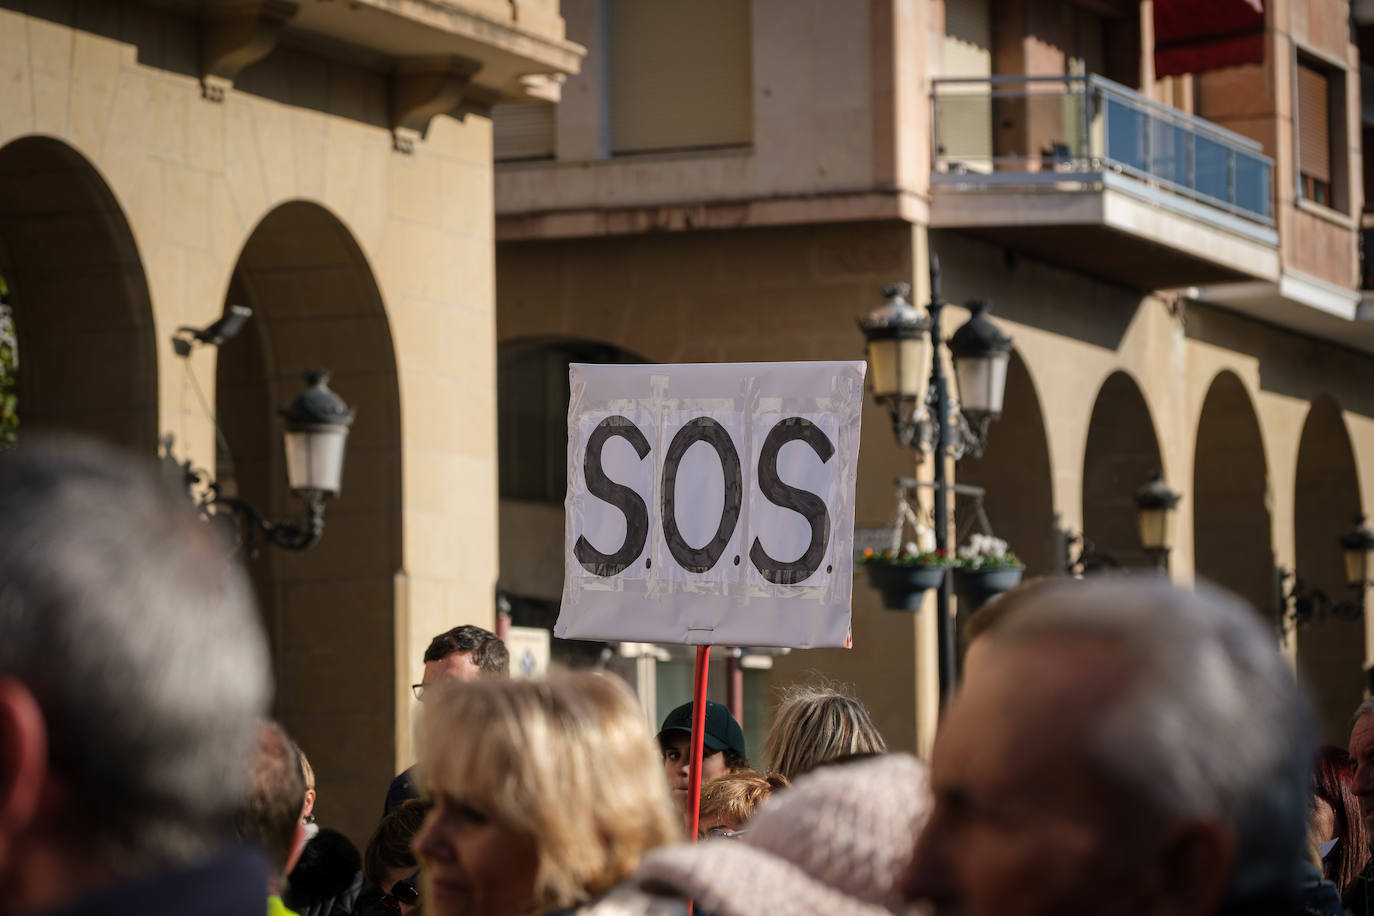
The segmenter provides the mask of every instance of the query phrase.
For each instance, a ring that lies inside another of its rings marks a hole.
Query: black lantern
[[[1174,544],[1177,510],[1181,495],[1169,488],[1163,478],[1162,471],[1156,470],[1151,481],[1136,491],[1134,499],[1138,510],[1139,533],[1142,545],[1154,560],[1156,568],[1166,572],[1168,555]]]
[[[1365,518],[1362,514],[1356,518],[1355,527],[1340,537],[1340,541],[1344,562],[1346,580],[1348,587],[1362,591],[1368,586],[1371,574],[1374,570],[1374,533],[1365,523]]]
[[[985,438],[987,425],[1001,416],[1007,371],[1012,342],[987,316],[990,310],[990,303],[985,300],[974,300],[966,303],[973,316],[951,336],[949,345],[953,359],[961,410],[975,429],[982,430]]]
[[[284,441],[288,482],[293,493],[309,501],[314,493],[326,498],[337,496],[341,489],[342,470],[348,433],[355,414],[327,385],[331,373],[324,370],[309,370],[304,374],[308,386],[280,413],[285,422]]]
[[[859,320],[859,326],[866,338],[866,353],[870,369],[869,383],[876,400],[892,409],[894,420],[900,417],[910,418],[925,398],[930,370],[931,352],[928,336],[930,321],[907,300],[912,287],[905,283],[891,283],[883,287],[884,304]]]

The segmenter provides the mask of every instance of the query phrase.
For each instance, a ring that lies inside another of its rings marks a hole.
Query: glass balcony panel
[[[1230,202],[1230,178],[1228,166],[1228,147],[1209,138],[1200,136],[1195,140],[1195,182],[1192,188],[1204,196],[1222,202]]]
[[[1147,120],[1144,113],[1116,98],[1108,97],[1106,101],[1107,123],[1107,139],[1106,158],[1112,161],[1140,172],[1147,172],[1146,141]]]
[[[937,156],[944,160],[948,171],[968,171],[991,172],[993,168],[993,119],[994,101],[990,93],[963,94],[943,96],[938,100],[936,150]]]
[[[1151,123],[1150,140],[1150,173],[1162,180],[1184,187],[1188,187],[1188,134],[1176,124],[1162,119],[1153,119]]]
[[[1272,211],[1270,187],[1271,169],[1267,162],[1259,157],[1242,152],[1237,152],[1235,159],[1236,176],[1235,180],[1236,198],[1235,204],[1245,212],[1264,219],[1270,219]]]

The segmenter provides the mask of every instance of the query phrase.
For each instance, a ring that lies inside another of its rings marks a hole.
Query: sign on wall
[[[555,635],[564,638],[713,645],[843,647],[849,641],[854,500],[865,362],[832,362],[659,365],[571,365],[566,513],[565,584]]]

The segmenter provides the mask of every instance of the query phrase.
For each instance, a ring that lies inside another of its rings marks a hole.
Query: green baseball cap
[[[734,751],[741,757],[748,757],[742,728],[724,705],[708,700],[705,711],[705,731],[703,743],[708,750],[717,752],[729,749]],[[666,733],[677,732],[691,735],[694,703],[689,702],[674,709],[665,717],[658,736],[661,742]]]

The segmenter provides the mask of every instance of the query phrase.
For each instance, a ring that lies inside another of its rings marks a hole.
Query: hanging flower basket
[[[920,609],[926,590],[941,587],[950,564],[950,559],[941,552],[921,553],[905,548],[899,552],[884,551],[880,553],[866,550],[861,562],[868,571],[870,584],[882,593],[883,605],[888,610],[915,611]]]
[[[1024,567],[1018,565],[991,568],[965,569],[956,567],[954,571],[953,588],[960,600],[962,609],[972,612],[977,610],[993,598],[1019,584],[1024,572]]]
[[[1016,555],[1009,550],[1006,542],[990,535],[974,534],[966,545],[960,548],[954,566],[953,588],[961,603],[961,609],[971,612],[976,611],[993,598],[1019,584],[1024,572],[1024,566]]]

